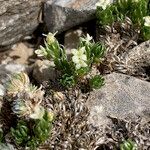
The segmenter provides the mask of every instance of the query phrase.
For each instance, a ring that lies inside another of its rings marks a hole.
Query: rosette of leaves
[[[120,150],[137,150],[137,146],[136,143],[129,139],[127,140],[126,140],[121,144],[120,145]]]
[[[133,27],[136,29],[134,30],[139,30],[140,36],[143,39],[141,40],[146,40],[150,39],[150,26],[145,26],[145,24],[144,17],[149,16],[150,16],[150,12],[149,1],[147,0],[116,0],[116,1],[106,7],[106,9],[102,9],[101,5],[97,7],[97,11],[96,15],[97,15],[98,24],[104,28],[107,26],[111,26],[117,22],[124,22],[127,17],[132,21]]]
[[[11,133],[13,137],[15,142],[17,145],[21,145],[21,143],[23,147],[24,145],[30,138],[29,132],[30,133],[28,126],[27,128],[27,122],[21,120],[20,122],[19,120],[15,129],[13,128],[11,128]]]
[[[94,89],[98,89],[102,87],[104,84],[104,78],[103,77],[99,75],[95,75],[95,76],[91,78],[89,82],[90,82],[90,87]]]
[[[54,62],[56,69],[60,71],[61,73],[60,83],[64,86],[68,88],[69,87],[73,87],[79,84],[83,81],[85,76],[91,71],[93,65],[99,65],[106,49],[105,48],[101,43],[95,43],[92,38],[87,33],[87,37],[83,38],[80,39],[80,42],[78,48],[72,50],[72,58],[70,59],[67,57],[65,48],[61,45],[59,43],[55,37],[54,38],[55,34],[49,33],[46,38],[45,43],[45,47],[43,47],[35,51],[35,53],[39,56],[43,56],[47,58],[48,59],[52,59]]]
[[[31,150],[36,150],[38,146],[46,141],[50,135],[50,132],[52,128],[53,117],[53,113],[51,113],[47,111],[45,111],[45,113],[42,119],[39,119],[31,121],[24,121],[22,120],[18,121],[17,126],[15,128],[11,128],[11,134],[13,138],[15,143],[19,146],[26,148],[29,148]]]

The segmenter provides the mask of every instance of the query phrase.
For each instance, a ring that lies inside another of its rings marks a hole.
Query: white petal
[[[86,38],[88,42],[92,40],[93,39],[92,36],[91,37],[88,33],[87,36],[87,38]]]
[[[87,61],[87,56],[86,55],[82,55],[80,59],[84,61]]]
[[[78,63],[77,65],[76,63],[76,69],[80,69],[81,67],[82,66]]]
[[[79,50],[80,55],[81,54],[84,54],[85,50],[85,47],[81,47]]]
[[[73,56],[72,59],[73,62],[75,63],[79,63],[79,58],[77,56]]]
[[[72,50],[72,54],[77,55],[78,51],[77,49],[72,49],[71,52]]]
[[[87,64],[83,61],[81,61],[80,64],[82,67],[87,67]]]

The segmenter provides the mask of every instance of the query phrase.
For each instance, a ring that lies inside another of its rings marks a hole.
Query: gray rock
[[[95,12],[96,8],[95,4],[99,1],[97,0],[53,0],[49,0],[45,3],[44,8],[44,16],[47,27],[50,32],[54,32],[57,31],[61,32],[66,30],[72,27],[88,21],[94,18],[95,18]]]
[[[145,42],[144,42],[141,44],[135,47],[129,51],[125,57],[125,61],[123,61],[127,64],[125,64],[130,70],[130,72],[136,72],[143,71],[143,67],[150,67],[150,40],[149,40]]]
[[[1,64],[0,67],[0,84],[4,84],[7,80],[10,75],[16,73],[18,73],[22,71],[25,71],[26,69],[25,65],[10,63],[12,64]]]
[[[51,62],[47,60],[37,60],[34,65],[33,68],[33,77],[37,82],[41,84],[45,81],[52,80],[54,80],[56,76],[56,73],[53,62]]]
[[[149,101],[150,95],[150,83],[130,76],[117,73],[113,73],[106,76],[106,81],[105,79],[106,84],[100,89],[96,91],[92,92],[87,102],[87,105],[90,110],[90,115],[88,121],[94,125],[99,126],[108,124],[110,121],[107,116],[120,119],[125,119],[127,118],[132,120],[137,119],[138,116],[142,117],[144,123],[145,122],[150,121],[150,99]]]
[[[2,50],[14,43],[18,41],[24,37],[24,36],[32,34],[33,31],[35,30],[39,23],[38,18],[41,7],[41,2],[42,0],[0,0],[0,42],[0,49]]]

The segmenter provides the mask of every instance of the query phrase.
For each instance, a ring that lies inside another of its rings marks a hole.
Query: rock
[[[99,1],[97,0],[59,0],[51,1],[53,0],[48,0],[44,5],[44,16],[47,27],[50,32],[54,32],[58,31],[61,32],[66,30],[70,28],[80,24],[88,21],[95,18],[95,12],[96,8],[95,4]]]
[[[10,63],[12,64],[1,64],[0,67],[0,84],[4,84],[7,80],[10,75],[16,73],[18,73],[22,71],[26,71],[26,66],[25,65]]]
[[[38,26],[39,22],[38,18],[41,7],[41,1],[43,0],[6,0],[1,0],[0,3],[0,34],[0,50],[6,49],[4,48],[18,41],[24,37],[24,36],[32,34],[32,33],[36,28]]]
[[[105,125],[109,123],[110,121],[107,116],[120,119],[127,119],[127,118],[132,120],[137,119],[137,115],[138,116],[142,117],[143,121],[146,122],[150,121],[150,99],[149,101],[150,93],[150,83],[130,76],[117,73],[113,73],[105,76],[106,80],[105,79],[106,84],[100,89],[96,91],[91,92],[91,94],[88,100],[87,101],[87,105],[90,110],[90,114],[88,120],[89,123],[91,123],[96,126]]]
[[[19,44],[15,44],[12,48],[12,50],[9,54],[9,58],[10,57],[15,60],[12,61],[19,64],[28,64],[29,62],[29,60],[28,60],[34,53],[34,49],[29,47],[24,43],[17,43]]]
[[[125,57],[125,61],[123,61],[127,63],[125,65],[130,68],[130,72],[136,72],[136,73],[140,71],[142,72],[144,67],[150,67],[150,40],[149,40],[145,42],[144,42],[141,44],[135,47],[129,51]]]
[[[79,38],[80,38],[82,34],[82,30],[78,29],[76,30],[68,30],[70,31],[66,32],[64,42],[64,46],[66,50],[67,56],[70,57],[70,56],[72,53],[71,54],[71,49],[73,49],[77,48],[77,47],[79,43]]]
[[[34,65],[33,68],[33,78],[39,83],[43,83],[44,81],[53,80],[55,79],[56,75],[54,66],[53,62],[51,62],[47,60],[37,60]]]

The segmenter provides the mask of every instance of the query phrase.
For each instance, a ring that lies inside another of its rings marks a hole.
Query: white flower
[[[36,53],[38,57],[42,57],[47,55],[47,53],[46,49],[42,46],[40,44],[40,49],[35,50],[35,55]]]
[[[111,4],[112,2],[112,0],[98,0],[100,1],[96,3],[97,8],[98,7],[102,7],[103,10],[105,10],[107,6]]]
[[[150,27],[150,16],[147,16],[143,17],[143,18],[145,22],[144,21],[144,26],[146,26]]]
[[[88,44],[93,38],[93,37],[88,34],[87,34],[86,38],[82,38],[80,39]]]
[[[49,32],[47,36],[46,37],[46,42],[50,45],[56,41],[56,40],[55,36],[57,32],[53,33],[55,34]]]
[[[77,50],[78,49],[73,49],[72,52],[73,55],[72,60],[76,65],[76,69],[80,69],[82,67],[87,67],[87,62],[86,64],[87,58],[87,56],[85,54],[85,47],[83,47],[81,48]]]

